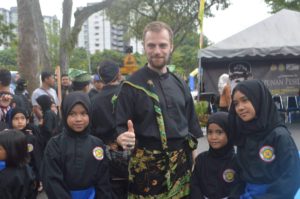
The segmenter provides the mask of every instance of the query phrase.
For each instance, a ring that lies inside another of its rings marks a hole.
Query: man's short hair
[[[69,77],[68,74],[65,73],[61,75],[61,78],[65,77]]]
[[[5,69],[0,69],[0,84],[3,86],[9,86],[11,82],[11,74],[9,70]]]
[[[165,29],[166,30],[168,31],[170,38],[170,42],[173,43],[173,32],[170,26],[167,24],[163,22],[159,21],[155,21],[151,22],[145,26],[143,33],[143,41],[145,38],[145,36],[147,32],[158,32],[156,33],[160,32]]]
[[[52,74],[54,73],[52,73],[48,71],[43,71],[41,74],[41,81],[44,82],[46,78],[48,78],[54,75]]]

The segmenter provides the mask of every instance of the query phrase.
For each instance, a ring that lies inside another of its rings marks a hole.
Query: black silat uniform
[[[232,142],[228,141],[226,145],[219,149],[215,149],[210,146],[208,151],[203,152],[199,154],[195,161],[195,168],[194,168],[191,180],[191,199],[202,199],[206,198],[213,199],[218,199],[225,198],[231,195],[231,191],[235,185],[239,182],[237,175],[237,168],[236,157],[233,146]],[[216,124],[223,129],[224,133],[226,133],[228,139],[229,128],[228,119],[228,113],[222,112],[218,112],[211,115],[208,120],[207,127],[212,123]]]
[[[160,100],[160,104],[163,114],[166,129],[167,137],[170,142],[175,141],[184,140],[189,133],[193,135],[197,138],[201,137],[202,133],[196,114],[195,115],[193,100],[186,84],[169,72],[165,74],[160,75],[156,72],[152,71],[149,67],[145,66],[130,77],[128,81],[145,88],[150,86],[146,84],[151,80],[155,86],[157,90],[156,90]],[[122,88],[118,97],[116,117],[117,119],[117,133],[120,134],[127,131],[127,120],[132,119],[133,121],[136,137],[139,142],[153,143],[154,146],[159,147],[161,146],[160,136],[152,101],[151,98],[141,91],[125,84]]]
[[[16,167],[0,168],[0,199],[31,199],[35,198],[35,197],[31,195],[33,193],[34,175],[28,165],[24,165],[26,166]],[[0,165],[1,163],[3,161],[0,161]]]
[[[105,147],[102,141],[94,136],[90,135],[91,132],[89,126],[81,132],[74,132],[67,124],[67,119],[68,115],[74,106],[79,103],[83,105],[89,113],[89,118],[91,107],[88,95],[78,91],[77,92],[73,92],[66,96],[63,102],[62,110],[64,126],[64,129],[62,133],[50,139],[46,148],[45,151],[42,167],[42,176],[44,188],[49,198],[54,199],[66,199],[71,198],[71,191],[73,193],[82,191],[86,192],[89,190],[94,188],[95,192],[95,198],[100,199],[111,199],[111,188],[109,178],[109,171],[108,162],[105,153]]]
[[[191,171],[191,157],[192,151],[195,147],[194,141],[192,147],[187,143],[188,138],[192,143],[192,137],[201,137],[202,133],[194,108],[193,100],[186,84],[171,73],[160,74],[152,70],[147,65],[133,74],[128,80],[124,82],[118,97],[116,115],[117,133],[120,134],[127,131],[127,122],[130,118],[133,122],[136,139],[136,145],[131,157],[129,164],[129,198],[140,198],[144,197],[163,198],[181,198],[189,195],[189,182]]]
[[[116,137],[116,126],[113,103],[113,96],[117,96],[119,89],[119,85],[105,85],[102,90],[93,97],[91,101],[92,103],[92,127],[93,131],[92,133],[97,137],[104,141],[105,144],[108,144],[112,142]]]
[[[238,84],[233,91],[233,95],[238,90],[249,99],[255,109],[256,117],[249,122],[245,122],[238,117],[233,102],[230,111],[230,123],[232,136],[237,147],[237,161],[240,168],[241,178],[246,183],[245,195],[249,194],[256,199],[293,199],[300,185],[300,162],[297,148],[291,136],[289,131],[285,126],[272,99],[271,94],[261,80],[247,80]],[[253,194],[253,190],[261,191],[261,194]]]
[[[97,137],[101,139],[106,145],[111,146],[118,146],[115,142],[116,136],[115,107],[115,99],[120,89],[120,85],[105,85],[101,91],[92,98],[92,133]],[[112,198],[127,198],[128,177],[127,160],[119,157],[117,161],[109,160],[109,166],[110,174],[112,189]],[[107,151],[111,156],[115,151],[111,149]],[[118,149],[117,153],[121,155],[121,149]]]
[[[30,157],[29,161],[29,165],[32,169],[34,173],[35,177],[36,184],[37,186],[40,179],[39,176],[39,172],[41,161],[42,153],[39,140],[39,134],[38,129],[33,126],[34,125],[27,124],[24,129],[20,130],[26,137],[27,143],[28,143],[27,147]],[[14,117],[19,113],[23,114],[24,118],[28,118],[28,114],[26,110],[25,109],[16,107],[16,108],[11,109],[9,113],[9,128],[13,129],[14,128],[12,124],[13,120]],[[34,194],[37,194],[37,190],[36,188],[36,193]]]

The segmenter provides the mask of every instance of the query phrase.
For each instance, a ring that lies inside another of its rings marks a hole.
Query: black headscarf
[[[9,128],[13,128],[12,123],[13,118],[16,114],[21,113],[25,116],[26,119],[28,119],[28,115],[27,112],[22,108],[16,107],[12,109],[9,114],[9,120],[8,118],[9,124]],[[26,128],[25,126],[24,128]]]
[[[229,117],[230,127],[230,133],[232,133],[232,138],[235,144],[240,146],[244,144],[245,138],[248,136],[254,139],[262,139],[266,137],[272,130],[278,126],[284,125],[282,120],[273,101],[271,93],[261,80],[245,80],[247,81],[240,82],[234,89],[232,93],[232,99],[235,92],[239,91],[245,95],[250,101],[255,109],[256,115],[254,119],[248,122],[244,122],[236,113],[234,103],[232,103],[229,111],[230,115]]]
[[[76,133],[69,127],[67,123],[67,119],[68,115],[72,109],[76,104],[82,104],[87,111],[90,119],[91,117],[91,103],[89,98],[87,94],[82,92],[83,91],[74,91],[65,96],[62,106],[62,113],[63,123],[65,128],[69,133],[79,135],[85,135],[89,132],[90,128],[90,125],[88,125],[86,129],[81,133]]]
[[[51,97],[50,97],[47,95],[43,95],[39,96],[36,100],[39,105],[41,108],[44,114],[48,109],[49,111],[51,108],[51,106],[53,102],[52,103]]]
[[[228,140],[227,144],[221,148],[219,149],[213,149],[210,145],[209,148],[209,154],[213,156],[214,157],[225,157],[226,155],[227,154],[232,155],[232,154],[228,152],[234,152],[233,144],[229,138],[229,128],[228,113],[224,112],[217,112],[210,115],[207,124],[207,130],[209,126],[209,125],[213,123],[216,124],[221,127],[227,136]]]

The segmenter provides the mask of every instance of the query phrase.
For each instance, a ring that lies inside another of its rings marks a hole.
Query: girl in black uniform
[[[62,112],[64,127],[63,132],[56,136],[50,139],[45,150],[42,166],[42,179],[45,191],[49,198],[54,199],[88,199],[92,198],[103,199],[111,199],[111,189],[109,175],[108,161],[104,153],[105,150],[103,142],[99,139],[91,135],[89,122],[91,109],[90,100],[87,94],[78,91],[71,93],[65,97],[62,107]]]
[[[39,178],[39,171],[41,160],[41,153],[39,144],[38,139],[35,132],[32,131],[35,130],[31,128],[28,124],[29,120],[29,117],[24,109],[20,108],[15,108],[10,112],[9,127],[12,129],[18,130],[22,132],[26,137],[26,138],[28,145],[28,150],[30,158],[29,161],[29,165],[32,169],[34,173],[36,178],[35,182],[36,186],[36,188],[33,194],[37,196],[37,194],[38,186],[42,186],[41,185]]]
[[[5,130],[0,132],[0,198],[7,199],[32,199],[36,197],[32,195],[34,188],[34,178],[31,169],[27,164],[28,157],[26,136],[19,131],[15,130]]]
[[[244,192],[240,199],[256,198],[263,199],[292,199],[300,185],[300,162],[297,148],[288,130],[281,119],[272,98],[271,94],[262,81],[258,80],[248,80],[240,83],[234,88],[232,96],[232,104],[230,108],[230,132],[237,147],[237,160],[240,171],[240,178],[247,183]]]
[[[196,159],[195,163],[195,167],[192,175],[191,184],[191,199],[219,199],[224,198],[229,196],[232,188],[237,182],[235,177],[237,168],[236,167],[236,159],[234,151],[233,145],[228,139],[229,128],[228,119],[228,113],[224,112],[218,112],[209,116],[207,127],[207,138],[209,145],[209,150],[201,153]]]
[[[57,134],[58,126],[58,118],[56,114],[56,113],[51,110],[51,106],[53,103],[52,99],[47,95],[40,95],[36,100],[40,107],[41,107],[43,115],[43,119],[41,124],[39,124],[40,129],[41,141],[41,149],[43,153],[45,146],[46,148],[47,143],[50,139],[53,136]]]

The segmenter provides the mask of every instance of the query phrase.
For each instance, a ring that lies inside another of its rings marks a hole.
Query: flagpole
[[[199,25],[200,34],[199,43],[198,60],[198,100],[200,100],[200,94],[202,90],[203,92],[203,74],[201,60],[201,51],[203,44],[203,22],[204,14],[205,0],[198,0],[200,1],[199,8],[198,16],[200,27]]]

